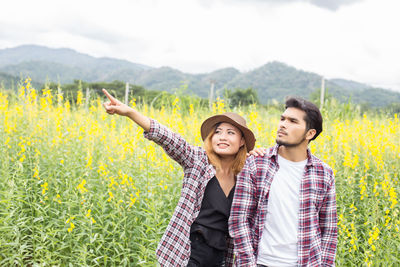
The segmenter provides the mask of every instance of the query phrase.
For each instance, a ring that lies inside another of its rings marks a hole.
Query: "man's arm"
[[[319,223],[321,232],[322,246],[322,266],[335,266],[335,259],[337,243],[337,213],[336,204],[335,183],[334,178],[331,172],[331,183],[328,188],[321,208],[319,214]]]
[[[255,184],[253,179],[255,178],[255,167],[254,156],[249,156],[245,165],[241,172],[237,177],[236,187],[229,220],[229,232],[234,241],[234,250],[236,258],[235,261],[236,266],[256,266],[256,259],[254,255],[254,249],[252,244],[254,236],[251,233],[255,230],[250,228],[255,226],[249,222],[255,217],[257,203],[256,190]]]

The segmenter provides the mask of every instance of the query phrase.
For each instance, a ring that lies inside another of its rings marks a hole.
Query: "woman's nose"
[[[219,139],[222,140],[226,140],[226,134],[224,133],[222,133],[219,135]]]

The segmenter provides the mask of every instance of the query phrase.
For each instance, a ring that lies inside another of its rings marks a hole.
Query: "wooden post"
[[[90,90],[87,86],[86,91],[86,97],[85,108],[88,109],[89,103],[90,94]]]
[[[214,89],[215,81],[213,80],[211,80],[211,84],[209,98],[209,109],[212,110],[212,106],[214,99]]]
[[[129,94],[129,82],[126,83],[125,98],[125,104],[128,105],[129,103],[129,98],[128,100]]]
[[[321,86],[320,102],[320,110],[322,110],[324,103],[325,86],[325,81],[324,77],[322,77]]]
[[[57,98],[58,106],[60,106],[61,102],[62,102],[60,98],[61,94],[62,96],[62,91],[59,85],[57,88],[58,89],[58,93]]]

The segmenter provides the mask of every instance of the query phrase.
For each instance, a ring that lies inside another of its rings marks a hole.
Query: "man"
[[[236,266],[334,266],[337,242],[337,222],[335,188],[334,176],[331,168],[316,157],[312,155],[308,147],[309,142],[315,139],[322,131],[322,117],[318,108],[310,102],[299,98],[291,98],[286,101],[286,109],[281,116],[278,128],[275,146],[267,150],[265,155],[260,157],[249,157],[246,165],[237,178],[236,190],[229,221],[230,235],[234,240],[235,246]]]

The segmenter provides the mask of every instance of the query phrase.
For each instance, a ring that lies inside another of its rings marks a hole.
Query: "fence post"
[[[62,90],[58,84],[57,91],[58,89],[57,102],[59,107],[61,103],[62,102],[61,99],[62,94]]]
[[[86,91],[86,97],[85,108],[88,109],[89,103],[90,94],[90,90],[87,86]]]
[[[209,109],[212,110],[212,105],[214,98],[214,89],[215,81],[213,80],[211,80],[211,84],[209,98]]]

